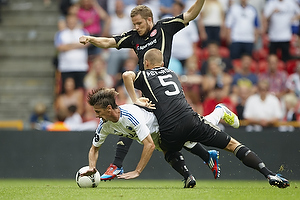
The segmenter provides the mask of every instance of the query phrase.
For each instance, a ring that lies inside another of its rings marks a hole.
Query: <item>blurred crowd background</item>
[[[300,0],[206,0],[205,4],[200,15],[185,28],[176,34],[173,41],[172,54],[169,68],[175,71],[180,78],[186,97],[196,112],[202,115],[210,114],[218,103],[223,103],[230,109],[237,114],[247,131],[261,131],[267,127],[279,127],[279,131],[292,131],[300,126]],[[62,128],[66,130],[94,130],[98,123],[92,107],[87,104],[86,97],[91,90],[101,87],[114,87],[119,93],[117,101],[119,105],[131,102],[122,81],[121,74],[127,70],[138,71],[137,57],[132,49],[101,49],[91,45],[83,45],[79,43],[79,36],[84,35],[111,37],[132,29],[130,14],[131,9],[137,5],[144,4],[152,9],[154,16],[154,22],[163,18],[175,16],[185,11],[195,2],[192,0],[44,0],[42,10],[53,8],[57,9],[55,25],[56,29],[52,36],[53,53],[48,61],[53,66],[53,92],[49,95],[50,101],[37,101],[36,97],[32,97],[34,103],[29,103],[22,105],[31,107],[31,112],[27,112],[27,117],[11,119],[12,121],[19,120],[28,125],[22,128],[40,130],[54,130]],[[0,27],[12,28],[4,23],[8,8],[12,1],[6,0],[1,0],[1,8],[5,10],[0,16]],[[8,127],[9,121],[0,118],[0,126]],[[5,50],[0,48],[0,59],[5,57]],[[18,0],[26,6],[29,1]],[[2,70],[0,78],[6,77]],[[33,38],[35,32],[29,32]],[[0,91],[4,94],[5,88]]]

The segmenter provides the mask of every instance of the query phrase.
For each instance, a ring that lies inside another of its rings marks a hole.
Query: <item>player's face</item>
[[[98,105],[95,105],[94,108],[95,114],[96,112],[96,117],[99,118],[103,118],[101,119],[105,122],[110,120],[111,118],[111,113],[109,108],[103,108]]]
[[[132,22],[134,26],[134,29],[136,29],[139,35],[142,36],[146,35],[151,30],[152,26],[152,21],[150,17],[147,20],[142,18],[141,15],[137,15],[133,17],[132,18]]]

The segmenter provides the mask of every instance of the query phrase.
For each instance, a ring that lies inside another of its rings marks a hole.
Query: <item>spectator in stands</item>
[[[34,106],[34,110],[30,117],[30,125],[31,129],[42,130],[50,123],[51,123],[46,111],[46,105],[43,103],[38,103]]]
[[[274,126],[281,118],[282,120],[283,113],[280,101],[279,100],[276,96],[270,93],[270,87],[269,83],[267,79],[263,79],[258,82],[258,93],[250,96],[248,98],[246,101],[243,114],[245,119],[249,125],[258,125],[258,130],[261,130],[261,126],[262,127]]]
[[[116,80],[116,84],[115,86],[116,90],[119,94],[116,100],[120,106],[121,105],[126,103],[130,103],[131,101],[129,97],[123,81],[122,76],[123,72],[128,71],[137,71],[138,69],[138,60],[135,55],[134,57],[132,54],[124,63],[124,64],[119,71],[117,77],[119,78]]]
[[[284,112],[283,121],[297,121],[297,117],[296,108],[298,101],[298,99],[294,92],[293,94],[292,92],[284,95],[282,99],[283,101]]]
[[[243,116],[246,101],[251,94],[251,86],[249,84],[245,84],[244,83],[237,85],[238,94],[236,99],[231,98],[233,104],[236,105],[237,116],[238,116],[240,120],[244,120],[244,114]]]
[[[263,13],[265,5],[267,0],[252,0],[248,1],[248,3],[253,6],[256,10],[258,14],[259,24],[261,25],[260,28],[257,40],[254,46],[254,50],[258,50],[262,48],[263,47],[262,34],[263,33],[265,32],[266,28],[265,20],[263,20]]]
[[[259,74],[259,80],[268,80],[269,84],[269,92],[273,94],[279,98],[284,94],[285,94],[287,90],[286,88],[287,72],[283,70],[279,70],[278,67],[278,57],[274,54],[270,54],[268,57],[268,70],[264,73]]]
[[[202,63],[200,71],[202,75],[205,75],[207,73],[208,67],[208,61],[210,57],[215,57],[213,58],[220,60],[217,62],[220,62],[220,65],[223,71],[229,73],[233,68],[232,64],[230,59],[222,57],[220,54],[220,47],[217,42],[209,42],[207,46],[208,55],[208,59],[206,60]]]
[[[172,15],[172,6],[174,2],[175,4],[176,0],[160,0],[160,14],[159,18],[164,18],[169,16]]]
[[[221,63],[220,63],[218,58],[212,57],[208,59],[208,73],[203,76],[202,87],[204,94],[204,95],[209,97],[210,96],[210,92],[214,89],[216,85],[222,85],[223,94],[224,96],[228,96],[229,95],[232,82],[232,77],[227,73],[222,70],[222,68]]]
[[[59,3],[59,10],[61,15],[65,17],[66,16],[67,16],[69,12],[69,8],[75,3],[71,0],[60,0]]]
[[[56,113],[56,121],[52,124],[48,125],[46,129],[48,131],[69,131],[71,130],[69,126],[68,128],[68,125],[64,122],[67,117],[68,113],[67,115],[67,110],[65,109],[60,109],[62,110],[57,110]]]
[[[297,96],[292,92],[286,94],[282,97],[282,101],[283,109],[284,113],[281,125],[278,127],[279,131],[284,132],[290,131],[294,131],[294,125],[297,120],[299,116],[299,114],[297,111],[297,105],[299,101],[298,100]]]
[[[77,15],[79,8],[79,4],[77,3],[73,3],[69,2],[70,0],[67,1],[63,0],[61,3],[63,4],[63,6],[67,6],[66,7],[62,9],[67,9],[64,11],[62,11],[62,13],[60,17],[59,16],[58,25],[58,31],[61,31],[67,28],[66,20],[66,16],[69,15]],[[75,26],[78,28],[82,28],[82,24],[78,21],[77,25]]]
[[[251,68],[252,58],[250,55],[246,54],[243,54],[241,58],[241,66],[239,71],[237,71],[233,74],[232,89],[232,94],[234,95],[238,95],[238,86],[241,85],[249,85],[249,86],[251,89],[250,93],[253,94],[257,91],[258,76],[255,74],[251,72]]]
[[[94,89],[100,88],[103,87],[114,87],[115,83],[113,77],[107,73],[107,64],[103,58],[99,56],[93,60],[93,62],[91,66],[91,69],[85,77],[84,80],[84,84],[86,92],[85,94],[86,94]],[[86,121],[94,120],[95,118],[95,113],[92,107],[87,103],[86,98],[83,99],[85,99],[84,104],[84,111],[83,120]]]
[[[119,35],[133,28],[130,16],[125,13],[124,10],[124,4],[122,0],[116,0],[115,3],[115,11],[116,12],[111,15],[109,26],[110,36],[117,35]],[[109,52],[108,63],[109,68],[107,69],[108,74],[115,76],[118,72],[119,68],[123,65],[125,60],[129,57],[129,53],[130,49],[122,49],[118,50],[114,48],[111,48],[107,50]]]
[[[238,0],[218,0],[222,5],[223,8],[225,13],[226,14],[231,6],[231,5],[237,1],[240,1]]]
[[[200,14],[200,16],[198,20],[199,31],[201,40],[202,47],[206,47],[209,42],[214,41],[218,43],[220,46],[221,42],[221,38],[225,38],[224,21],[225,23],[225,12],[223,7],[219,0],[207,0],[205,4],[205,8]]]
[[[99,37],[100,35],[104,36],[108,36],[108,25],[107,21],[109,20],[109,17],[105,10],[100,6],[96,0],[80,0],[79,3],[80,7],[78,13],[77,12],[78,18],[82,23],[83,24],[83,28],[87,30],[91,36],[95,36]],[[101,49],[94,46],[95,45],[90,45],[88,48],[88,55],[93,57],[98,55],[99,54]],[[102,19],[105,23],[103,29],[101,26],[101,21]]]
[[[190,21],[188,26],[183,29],[175,34],[173,39],[172,50],[171,56],[179,60],[184,68],[186,67],[186,60],[190,57],[197,54],[194,52],[196,52],[197,44],[199,40],[199,36],[198,32],[197,27],[194,21]],[[172,10],[171,8],[172,16],[175,16],[174,17],[182,13],[184,9],[184,4],[180,2],[176,1],[172,4]]]
[[[85,121],[83,121],[83,119],[79,113],[78,114],[76,105],[71,105],[70,107],[69,105],[67,112],[67,116],[65,120],[64,121],[64,125],[65,125],[72,131],[92,131],[96,129],[98,125],[99,121],[99,120],[92,119]],[[95,115],[94,116],[95,118]]]
[[[169,65],[169,69],[170,69],[176,73],[176,75],[180,76],[184,74],[184,72],[185,72],[181,62],[176,58],[172,57],[170,59]]]
[[[230,8],[226,16],[227,40],[230,45],[230,55],[231,59],[239,59],[242,55],[246,53],[252,55],[254,44],[257,40],[259,33],[260,27],[257,10],[252,6],[248,4],[248,0],[241,0],[239,4],[233,4]]]
[[[96,89],[102,87],[109,87],[109,88],[114,86],[114,81],[113,77],[108,74],[107,71],[107,64],[103,58],[102,57],[98,57],[93,60],[90,71],[87,74],[84,79],[84,83],[85,89],[89,91],[93,89]]]
[[[88,32],[82,29],[76,27],[78,21],[76,15],[68,15],[66,19],[67,24],[67,28],[61,31],[57,32],[55,36],[54,41],[55,46],[58,51],[58,70],[61,74],[61,81],[63,86],[66,78],[71,77],[75,80],[75,88],[83,88],[83,80],[89,68],[88,64],[88,60],[87,45],[82,45],[78,42],[78,38],[83,35],[88,35]],[[64,88],[62,87],[62,92],[64,92]]]
[[[67,115],[66,119],[64,121],[68,126],[69,127],[71,128],[72,126],[77,125],[83,123],[82,117],[81,116],[77,111],[77,106],[75,105],[70,105],[67,109],[68,112]]]
[[[194,109],[196,111],[199,113],[202,113],[202,107],[201,110],[200,112],[199,106],[200,106],[202,101],[201,96],[201,92],[202,76],[199,71],[198,68],[196,55],[188,59],[184,75],[180,76],[180,80],[186,97],[187,98]],[[170,67],[173,66],[171,62]]]
[[[81,115],[82,115],[84,111],[83,106],[83,100],[84,94],[82,89],[75,89],[75,83],[73,78],[69,77],[70,78],[67,78],[64,85],[65,93],[59,95],[56,100],[55,103],[55,109],[58,113],[59,110],[67,110],[68,107],[72,105],[76,105],[77,107],[77,112]]]
[[[290,59],[290,53],[289,51],[290,47],[290,43],[292,36],[292,23],[293,19],[300,19],[300,9],[298,5],[294,1],[288,0],[273,0],[267,2],[264,11],[264,15],[266,19],[266,23],[268,28],[268,34],[270,43],[269,50],[270,54],[277,54],[277,50],[281,50],[282,57],[281,59],[285,62]]]
[[[300,99],[300,64],[299,62],[296,68],[296,72],[292,74],[289,75],[286,82],[286,86],[289,91],[290,92],[294,92],[299,99]]]

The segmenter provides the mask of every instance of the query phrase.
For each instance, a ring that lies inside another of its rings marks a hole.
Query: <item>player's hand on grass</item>
[[[150,99],[143,97],[141,97],[137,99],[138,100],[134,102],[134,104],[138,104],[137,105],[151,109],[156,109],[155,106],[156,105],[151,103],[153,102],[148,100]]]
[[[94,169],[89,169],[85,172],[80,174],[80,176],[89,176],[95,174],[97,172],[96,168],[92,168]]]
[[[120,174],[122,175],[118,175],[116,176],[120,179],[132,179],[136,178],[141,174],[139,172],[135,171],[131,171],[131,172]]]

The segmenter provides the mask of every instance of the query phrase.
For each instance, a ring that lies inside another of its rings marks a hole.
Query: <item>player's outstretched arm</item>
[[[199,14],[205,2],[205,0],[197,0],[183,15],[184,20],[184,24],[186,24],[195,19]]]
[[[96,173],[97,172],[96,168],[96,164],[98,159],[99,149],[101,147],[96,147],[93,145],[92,145],[89,152],[89,170],[84,173],[81,174],[81,176],[89,176]]]
[[[150,159],[152,155],[155,148],[155,145],[150,134],[142,141],[144,146],[140,160],[135,170],[127,173],[121,174],[123,175],[118,175],[118,178],[123,179],[130,179],[137,178],[146,166]]]
[[[79,40],[80,43],[85,45],[86,44],[90,43],[100,48],[116,48],[117,46],[116,42],[114,38],[102,37],[85,36],[84,35],[80,37]]]

